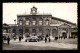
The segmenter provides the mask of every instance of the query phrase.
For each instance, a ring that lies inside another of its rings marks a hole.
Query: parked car
[[[38,35],[40,36],[36,36],[39,38],[39,41],[43,40],[44,36]]]
[[[27,37],[25,41],[26,42],[39,42],[39,38],[36,36],[29,36],[31,37]]]

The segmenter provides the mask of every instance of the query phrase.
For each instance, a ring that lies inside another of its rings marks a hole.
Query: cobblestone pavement
[[[10,45],[8,46],[3,46],[3,50],[77,50],[77,44],[73,44],[63,43],[52,42],[48,43],[50,42],[45,43],[44,41],[36,42],[25,42],[24,39],[20,42],[19,42],[18,38],[16,41],[12,40],[10,41]]]

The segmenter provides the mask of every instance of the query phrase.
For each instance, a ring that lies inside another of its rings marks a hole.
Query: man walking
[[[49,43],[51,41],[49,36]]]
[[[7,42],[8,46],[9,45],[10,39],[8,35]]]
[[[19,37],[19,41],[21,41],[21,34]]]
[[[45,36],[45,44],[47,42],[47,38]]]

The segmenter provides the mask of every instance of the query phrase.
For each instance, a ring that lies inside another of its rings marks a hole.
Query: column
[[[39,24],[38,21],[39,23],[39,18],[36,18],[36,26],[40,25]]]
[[[32,18],[29,18],[30,24],[28,25],[32,26]]]
[[[62,32],[60,31],[62,31],[60,27],[59,31],[60,33],[59,32],[60,36],[62,36]]]
[[[68,29],[67,34],[67,38],[69,38],[69,34],[70,32],[68,27],[67,31]]]
[[[37,28],[36,31],[36,35],[39,34],[39,28]]]
[[[50,29],[50,36],[52,36],[52,29]]]
[[[32,29],[30,27],[29,32],[30,30],[30,36],[32,36]]]
[[[25,27],[23,27],[23,38],[25,35]]]
[[[69,30],[69,35],[71,38],[71,27]]]

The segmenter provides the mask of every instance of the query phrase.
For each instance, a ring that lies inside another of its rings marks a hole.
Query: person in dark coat
[[[51,41],[49,36],[49,43]]]
[[[19,36],[19,41],[21,41],[21,36]]]
[[[10,40],[9,35],[7,39],[7,43],[9,46]]]
[[[47,42],[47,38],[45,36],[45,44]]]

